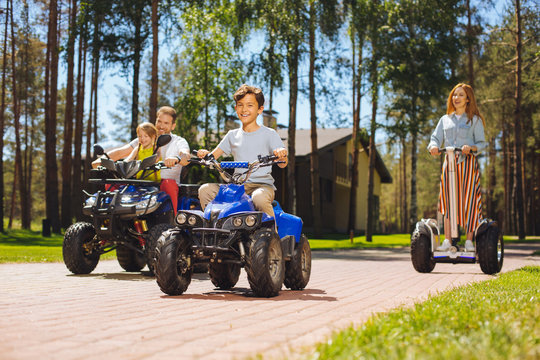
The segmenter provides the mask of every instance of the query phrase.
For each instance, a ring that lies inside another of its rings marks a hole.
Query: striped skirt
[[[466,229],[467,233],[475,231],[482,217],[481,212],[482,208],[479,166],[475,156],[468,154],[463,161],[456,164],[456,171],[457,197],[456,201],[458,210],[457,211],[458,218],[457,223]],[[449,208],[450,204],[448,187],[449,183],[448,176],[447,159],[445,159],[441,178],[438,210],[443,214],[449,214]],[[456,163],[458,160],[459,155],[456,154]]]

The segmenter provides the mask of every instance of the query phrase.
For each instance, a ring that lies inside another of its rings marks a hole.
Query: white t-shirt
[[[163,156],[163,160],[169,158],[174,158],[179,155],[180,151],[189,154],[190,152],[189,145],[185,139],[175,134],[171,134],[171,141],[166,145],[160,148],[161,153]],[[161,179],[171,179],[175,180],[178,185],[181,185],[180,178],[182,167],[179,163],[173,167],[169,169],[161,169]],[[138,139],[135,139],[130,142],[130,146],[134,148],[138,146]]]
[[[252,162],[258,159],[258,155],[266,156],[273,154],[273,150],[284,147],[282,140],[275,130],[261,125],[258,130],[254,132],[246,132],[241,128],[230,130],[222,140],[218,146],[224,153],[224,155],[233,155],[235,161],[245,161]],[[249,183],[254,183],[265,184],[273,186],[274,180],[271,174],[272,166],[266,166],[260,168],[253,172],[248,180]],[[235,169],[235,173],[243,173],[247,169]]]

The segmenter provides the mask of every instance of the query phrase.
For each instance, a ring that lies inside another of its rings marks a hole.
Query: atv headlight
[[[190,226],[194,226],[196,224],[197,220],[197,218],[193,215],[191,215],[188,219],[188,223]]]
[[[145,199],[141,201],[140,201],[136,204],[136,208],[139,209],[151,208],[155,206],[157,202],[157,196],[152,196],[148,199]]]
[[[237,217],[233,219],[233,225],[237,227],[240,227],[242,225],[242,221],[243,222],[241,217]]]
[[[131,195],[122,195],[119,202],[123,205],[135,205],[137,210],[143,210],[147,208],[151,208],[155,206],[157,202],[157,195],[153,195],[149,197],[144,195],[144,197]]]
[[[257,220],[256,216],[252,215],[248,215],[245,220],[246,225],[250,227],[254,226],[256,224],[256,220]]]
[[[179,213],[177,216],[176,220],[178,224],[182,225],[186,223],[187,219],[187,218],[186,214],[182,213]]]

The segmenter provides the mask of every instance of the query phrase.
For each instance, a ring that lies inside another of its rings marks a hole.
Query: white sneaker
[[[473,240],[466,240],[465,245],[465,250],[468,252],[473,252],[475,251],[475,247],[472,241]]]
[[[450,249],[451,245],[450,241],[449,239],[445,239],[441,245],[439,246],[437,250],[442,251],[446,251]]]

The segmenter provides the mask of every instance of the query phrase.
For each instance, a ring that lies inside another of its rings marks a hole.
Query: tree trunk
[[[401,205],[402,203],[401,209],[402,213],[401,222],[401,232],[407,233],[409,229],[408,222],[409,217],[408,214],[407,181],[407,165],[406,156],[407,150],[406,139],[404,135],[401,139],[401,144],[402,152],[401,150],[402,157],[401,162],[402,160],[402,184],[401,182],[402,190],[402,200]]]
[[[139,87],[140,65],[142,54],[142,48],[141,29],[142,23],[141,14],[139,13],[134,25],[135,25],[135,44],[134,53],[133,76],[133,81],[132,104],[132,139],[137,137],[136,129],[138,125],[139,101]],[[138,11],[142,11],[142,9]]]
[[[501,137],[503,160],[503,170],[504,192],[504,201],[503,222],[501,228],[503,233],[510,233],[511,228],[510,217],[512,206],[511,207],[510,194],[511,194],[509,177],[510,179],[509,162],[509,157],[508,150],[509,152],[508,141],[508,136],[507,127],[504,114],[505,112],[503,108],[503,114],[501,117],[502,139]]]
[[[86,67],[86,42],[82,34],[79,38],[77,82],[77,95],[75,117],[74,146],[74,155],[72,167],[72,182],[72,198],[73,200],[72,205],[77,221],[81,221],[83,217],[82,210],[82,186],[83,182],[82,159],[81,154],[82,148],[84,108],[85,89]]]
[[[371,74],[375,80],[372,83],[372,112],[370,128],[369,149],[368,187],[368,196],[367,203],[368,209],[367,214],[366,241],[371,243],[374,229],[373,227],[374,223],[374,180],[375,165],[376,155],[375,136],[377,124],[376,121],[376,116],[378,104],[378,80],[377,82],[378,75],[375,63],[371,71],[375,73]]]
[[[349,204],[349,214],[348,225],[349,233],[355,231],[356,227],[357,201],[358,179],[358,171],[360,140],[360,120],[361,100],[362,96],[361,91],[362,67],[363,56],[362,52],[363,48],[363,42],[361,38],[358,45],[358,62],[355,66],[355,55],[356,47],[354,43],[354,33],[352,38],[353,56],[353,123],[352,142],[353,146],[352,163],[351,186]],[[355,75],[356,66],[358,66],[358,71]]]
[[[289,82],[290,86],[289,93],[289,117],[288,140],[288,155],[289,163],[287,168],[288,184],[288,197],[287,201],[288,207],[288,211],[293,214],[296,214],[296,196],[295,167],[296,163],[295,154],[296,118],[298,89],[298,75],[299,51],[297,46],[292,46],[287,55],[289,70]]]
[[[152,0],[152,13],[151,17],[152,21],[152,58],[151,81],[151,91],[149,107],[149,122],[156,124],[155,123],[156,119],[158,96],[158,64],[159,42],[158,36],[159,28],[159,21],[158,8],[159,0]]]
[[[492,136],[489,141],[488,150],[489,161],[488,162],[488,179],[487,196],[486,203],[487,213],[483,216],[487,216],[489,218],[496,219],[496,215],[494,209],[494,191],[496,184],[496,174],[495,172],[496,162],[495,139],[496,138]]]
[[[67,47],[67,74],[66,97],[64,124],[64,145],[62,157],[62,203],[61,214],[62,226],[65,230],[72,222],[72,210],[71,206],[72,180],[71,174],[72,168],[72,149],[73,127],[73,105],[74,101],[73,97],[74,89],[74,56],[77,7],[77,0],[71,0],[70,5],[70,22],[69,35]]]
[[[92,157],[92,153],[91,149],[93,128],[94,120],[94,113],[96,110],[95,103],[97,99],[97,91],[99,68],[99,50],[94,47],[92,56],[91,79],[91,84],[90,101],[88,121],[86,125],[86,153],[84,169],[84,182],[85,186],[88,183],[89,173],[91,167]]]
[[[471,20],[472,14],[472,10],[470,4],[470,0],[466,0],[467,16],[467,23],[466,32],[467,42],[468,64],[468,77],[469,85],[474,88],[474,78],[473,47],[473,41],[472,24]]]
[[[23,229],[29,229],[30,225],[30,218],[23,216],[28,213],[23,208],[27,203],[27,198],[28,194],[24,191],[24,186],[25,180],[22,171],[22,155],[20,129],[20,108],[18,84],[18,80],[16,77],[16,50],[13,12],[13,2],[11,2],[10,20],[12,41],[11,42],[11,47],[12,85],[13,120],[16,147],[15,150],[15,172],[17,175],[17,183],[14,182],[13,190],[16,191],[15,185],[16,183],[19,193],[20,201],[19,205],[21,210],[21,225]],[[13,207],[16,205],[12,202]],[[15,199],[14,195],[11,199]],[[10,225],[12,220],[10,218]]]
[[[5,98],[6,92],[7,57],[7,49],[8,27],[9,12],[7,11],[9,6],[9,0],[6,0],[6,16],[4,30],[4,36],[2,56],[2,74],[1,87],[0,114],[0,131],[2,136],[0,136],[0,232],[4,233],[4,195],[5,191],[4,174],[4,163],[3,161],[4,145],[5,110],[6,106]]]
[[[24,89],[21,93],[21,98],[24,98],[24,112],[25,116],[24,127],[24,149],[22,155],[22,187],[23,187],[21,199],[21,217],[22,227],[30,229],[31,225],[32,199],[32,168],[34,152],[34,121],[33,116],[29,116],[29,109],[28,105],[29,93],[29,75],[31,71],[29,66],[30,58],[30,38],[29,7],[25,0],[24,4],[23,23],[24,44],[21,58],[22,59],[24,79],[22,82]],[[23,105],[20,105],[21,110]]]
[[[411,147],[411,200],[409,222],[408,220],[407,228],[409,233],[411,232],[413,224],[415,224],[417,217],[417,186],[416,188],[417,181],[416,177],[417,173],[417,142],[418,134],[416,130],[412,132]]]
[[[46,168],[46,212],[54,233],[60,233],[59,205],[58,194],[58,171],[56,159],[56,137],[57,121],[56,117],[57,105],[57,86],[58,64],[58,53],[59,51],[57,43],[58,29],[58,9],[56,0],[51,0],[49,6],[49,15],[46,69],[45,90],[45,133],[46,137],[45,146]]]
[[[209,133],[209,114],[208,109],[209,105],[208,92],[208,58],[207,49],[205,45],[204,50],[205,61],[204,76],[204,84],[205,104],[205,110],[204,133],[204,144],[205,148],[208,148],[208,143],[210,134]]]
[[[521,55],[522,45],[521,22],[522,20],[520,12],[520,0],[515,0],[516,30],[516,57],[515,80],[515,99],[514,122],[514,154],[515,158],[514,175],[514,182],[517,211],[518,238],[521,240],[525,239],[524,209],[523,196],[522,160],[521,151],[522,147],[521,132],[522,127],[521,120],[521,109],[522,87],[521,77],[522,71],[522,59]]]
[[[316,55],[315,42],[316,14],[316,9],[313,1],[310,1],[309,38],[310,57],[309,78],[310,119],[311,121],[311,151],[310,162],[311,166],[310,170],[311,180],[311,200],[314,228],[314,232],[317,236],[320,232],[321,226],[321,214],[319,176],[319,160],[317,136],[317,125],[315,87],[315,67]]]

